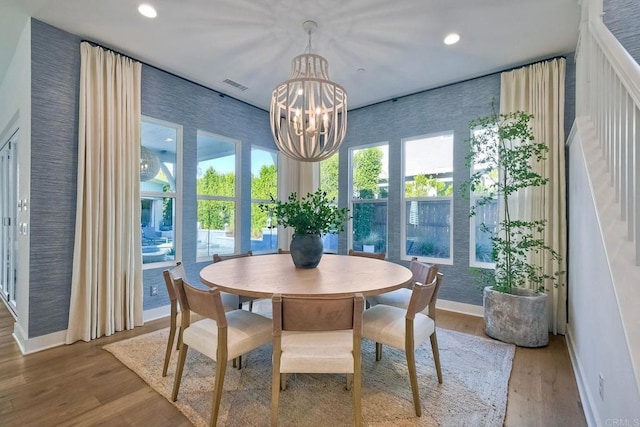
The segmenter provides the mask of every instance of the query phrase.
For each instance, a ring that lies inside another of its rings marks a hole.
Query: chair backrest
[[[427,284],[431,283],[435,279],[438,272],[438,267],[434,264],[429,264],[417,261],[417,258],[414,257],[411,262],[409,267],[412,273],[412,281],[413,283],[417,282],[423,284]],[[409,286],[410,290],[413,287]]]
[[[368,252],[354,251],[353,249],[349,249],[348,254],[350,256],[357,256],[384,260],[385,258],[385,253],[372,253]]]
[[[415,281],[406,315],[407,319],[414,319],[417,312],[422,312],[427,306],[429,307],[428,314],[434,321],[437,313],[435,308],[438,294],[444,276],[442,273],[438,272],[433,280],[427,284],[423,284]]]
[[[252,256],[252,251],[250,250],[244,253],[228,255],[224,255],[214,254],[213,257],[213,262],[219,262],[231,259]]]
[[[163,273],[166,287],[170,302],[173,303],[178,300],[178,295],[175,286],[175,281],[179,278],[186,279],[186,273],[183,265],[180,261],[176,262],[176,266],[171,269],[164,270]]]
[[[289,254],[292,253],[288,250],[285,250],[278,248],[278,252],[276,253],[281,254]]]
[[[193,312],[216,321],[218,329],[225,328],[227,324],[226,316],[219,289],[213,288],[205,290],[197,288],[189,284],[182,278],[177,278],[174,282],[182,309],[187,315],[184,316],[185,323],[181,327],[186,328],[190,322],[190,317],[189,313]]]
[[[362,316],[364,305],[364,298],[361,293],[354,296],[338,297],[291,297],[275,294],[272,299],[273,311],[273,326],[274,336],[279,336],[282,331],[330,331],[354,329],[354,337],[360,337],[362,329]]]

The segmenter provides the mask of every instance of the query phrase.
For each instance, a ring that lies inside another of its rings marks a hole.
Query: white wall
[[[567,338],[587,419],[590,425],[607,426],[629,426],[640,425],[640,400],[638,373],[640,326],[637,319],[640,303],[640,267],[633,266],[631,246],[624,236],[624,223],[620,220],[619,207],[614,201],[604,163],[588,124],[578,119],[569,140],[569,276],[569,322]],[[603,377],[603,392],[601,397],[599,386],[599,375]]]
[[[29,18],[25,18],[24,27],[20,36],[14,55],[3,80],[0,84],[0,139],[5,141],[14,131],[18,130],[17,152],[18,156],[18,190],[17,197],[24,200],[29,198],[30,192],[30,152],[31,130],[31,22]],[[15,326],[15,335],[20,345],[27,339],[29,298],[29,235],[19,235],[18,240],[16,305],[18,313],[18,321]],[[24,222],[29,223],[29,210],[18,212],[17,224]]]

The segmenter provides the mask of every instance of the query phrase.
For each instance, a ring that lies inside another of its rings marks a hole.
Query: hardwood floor
[[[4,305],[0,303],[0,426],[105,425],[110,426],[190,426],[189,421],[163,397],[156,393],[141,379],[102,348],[105,344],[167,327],[168,319],[149,322],[145,326],[87,343],[81,342],[68,346],[63,346],[22,357],[12,335],[14,321]],[[586,424],[564,337],[551,335],[549,346],[539,349],[517,348],[509,386],[506,426],[582,426]],[[438,314],[438,326],[483,337],[483,319],[440,310]]]

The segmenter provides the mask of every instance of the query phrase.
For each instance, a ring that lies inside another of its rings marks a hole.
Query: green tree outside
[[[428,197],[431,191],[435,190],[437,197],[453,196],[453,185],[450,183],[444,182],[435,178],[431,175],[421,174],[423,175],[416,175],[413,182],[406,183],[405,190],[405,197]]]
[[[339,165],[339,157],[337,153],[320,163],[320,186],[327,194],[327,198],[338,200]]]

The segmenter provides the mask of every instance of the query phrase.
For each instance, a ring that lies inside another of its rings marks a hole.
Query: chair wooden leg
[[[362,426],[362,419],[361,396],[361,372],[356,372],[353,376],[353,398],[354,414],[354,418],[355,426],[358,427]]]
[[[434,331],[430,338],[433,355],[437,374],[438,381],[441,385],[443,383],[441,367],[439,355],[439,350],[437,342],[436,332]]]
[[[413,348],[405,350],[407,362],[412,391],[416,416],[421,417],[421,402],[420,402],[418,385],[415,361],[415,356]]]
[[[380,361],[382,356],[382,344],[377,342],[376,343],[376,361]]]
[[[240,354],[237,358],[237,368],[238,370],[242,369],[242,357]],[[236,367],[235,364],[234,362],[234,367]],[[235,359],[234,360],[235,362]]]
[[[346,374],[346,385],[345,389],[348,391],[350,391],[352,387],[353,379],[353,374]]]
[[[188,345],[183,343],[180,349],[176,370],[173,389],[172,394],[172,401],[176,402],[179,389],[180,385],[187,353],[188,349]]]
[[[251,313],[253,310],[253,300],[250,300],[248,304],[248,309]]]
[[[280,376],[280,386],[282,391],[286,390],[287,386],[287,374],[285,373],[281,373]]]
[[[280,365],[279,360],[274,360],[273,364],[272,377],[272,390],[271,413],[271,426],[276,427],[278,420],[279,393],[282,385],[281,381],[281,377],[287,374],[279,374]],[[286,376],[285,378],[285,387],[286,385]]]
[[[223,391],[223,387],[227,363],[225,359],[216,361],[216,365],[215,380],[211,414],[210,427],[215,427],[217,423],[221,398]]]
[[[173,342],[175,338],[176,329],[175,324],[172,324],[170,328],[165,357],[163,369],[162,373],[162,377],[166,377],[169,364],[173,348]]]

